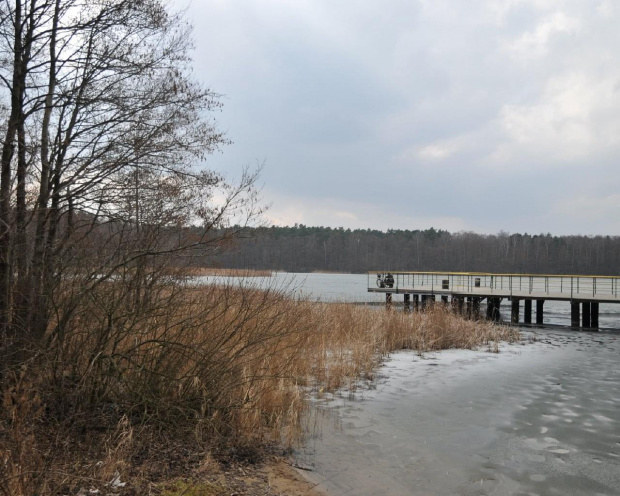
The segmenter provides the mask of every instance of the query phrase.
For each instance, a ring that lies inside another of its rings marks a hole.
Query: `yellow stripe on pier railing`
[[[377,271],[368,271],[367,274],[382,274],[389,273],[393,274],[426,275],[444,275],[467,276],[492,276],[515,277],[542,277],[565,278],[590,278],[613,279],[620,279],[620,276],[593,275],[577,274],[571,275],[549,274],[519,273],[499,273],[477,272],[456,272],[434,271],[399,271],[379,270]]]

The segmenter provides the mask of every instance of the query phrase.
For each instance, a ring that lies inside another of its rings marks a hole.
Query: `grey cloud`
[[[615,50],[620,38],[617,28],[620,9],[614,2],[584,0],[499,2],[487,0],[431,2],[355,2],[248,0],[233,2],[205,0],[191,4],[189,12],[196,27],[196,74],[216,90],[226,94],[224,111],[217,119],[235,143],[207,164],[225,170],[266,158],[264,180],[274,199],[274,215],[295,208],[297,217],[317,219],[316,205],[382,211],[384,216],[366,216],[380,228],[395,227],[385,216],[414,224],[431,218],[488,232],[494,229],[538,231],[602,232],[614,225],[606,219],[575,220],[556,205],[566,205],[581,192],[588,195],[582,204],[596,203],[596,192],[609,193],[620,181],[616,164],[620,146],[620,92],[614,91],[620,79],[620,57]],[[348,213],[326,215],[322,225],[346,224]],[[591,211],[614,212],[614,202],[606,199],[605,208]]]

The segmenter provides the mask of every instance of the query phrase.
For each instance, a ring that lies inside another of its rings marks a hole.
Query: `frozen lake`
[[[620,334],[539,329],[525,332],[537,342],[503,347],[500,353],[451,350],[420,356],[412,352],[396,352],[384,363],[375,389],[334,398],[316,406],[327,415],[321,430],[298,455],[298,464],[314,469],[307,475],[329,495],[618,495],[620,491]]]

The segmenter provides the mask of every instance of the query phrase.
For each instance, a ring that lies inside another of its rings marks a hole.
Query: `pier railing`
[[[492,295],[501,297],[540,298],[564,300],[591,300],[620,302],[619,289],[620,277],[612,276],[562,275],[517,274],[468,273],[446,272],[401,272],[373,271],[368,273],[368,291],[372,292],[419,293],[443,294]]]

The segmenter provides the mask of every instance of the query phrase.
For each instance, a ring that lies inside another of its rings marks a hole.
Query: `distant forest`
[[[499,233],[490,236],[468,232],[452,233],[432,228],[424,230],[392,230],[384,231],[320,227],[309,227],[301,224],[290,227],[251,228],[230,249],[219,255],[217,260],[220,267],[240,269],[277,270],[292,272],[328,271],[350,273],[361,273],[369,271],[476,271],[510,273],[584,274],[609,275],[620,275],[620,236],[585,236],[579,235],[563,236]]]

